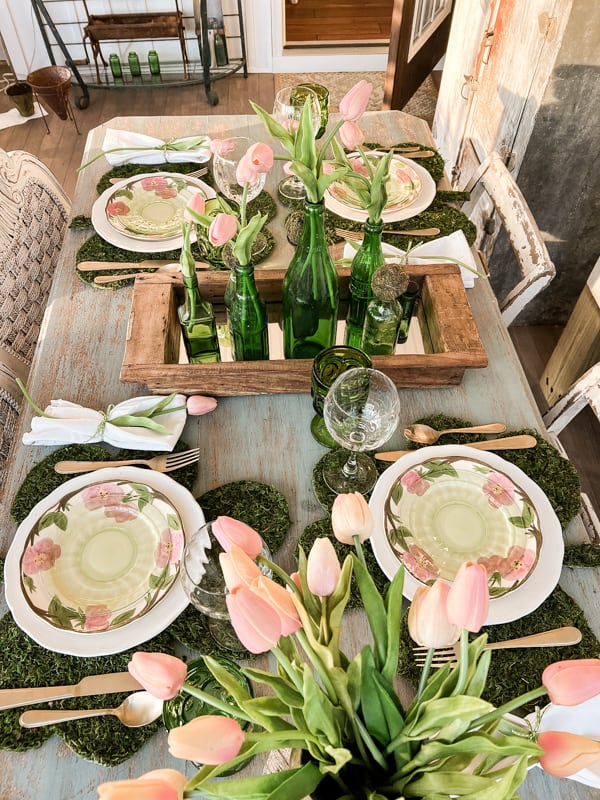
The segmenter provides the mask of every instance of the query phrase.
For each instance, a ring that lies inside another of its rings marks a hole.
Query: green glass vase
[[[304,208],[304,225],[300,241],[284,277],[282,290],[284,355],[286,359],[313,358],[322,350],[335,345],[339,297],[339,278],[333,261],[329,253],[324,229],[324,203],[306,202]]]
[[[232,354],[235,361],[244,361],[267,360],[269,356],[268,331],[268,322],[266,306],[259,293],[254,277],[254,269],[252,265],[245,265],[235,264],[232,268],[232,276],[227,288],[226,307],[232,347]]]
[[[221,361],[214,311],[212,305],[202,297],[195,275],[193,279],[184,278],[185,299],[183,304],[179,306],[178,311],[179,320],[181,325],[186,352],[190,363],[212,363]]]
[[[372,222],[368,219],[364,225],[363,240],[361,246],[354,256],[351,266],[350,285],[350,301],[346,324],[345,345],[361,348],[363,328],[367,307],[373,295],[371,285],[374,273],[384,262],[381,242],[382,228],[382,222]]]

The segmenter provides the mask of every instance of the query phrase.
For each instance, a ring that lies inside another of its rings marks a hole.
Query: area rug
[[[385,72],[333,72],[329,73],[275,73],[275,92],[283,87],[301,83],[318,83],[328,87],[330,94],[330,107],[331,111],[337,111],[340,101],[348,90],[360,80],[364,79],[372,83],[374,88],[369,105],[367,110],[381,110],[383,99]],[[433,120],[437,98],[437,91],[433,78],[429,75],[402,110],[426,120],[431,124]]]

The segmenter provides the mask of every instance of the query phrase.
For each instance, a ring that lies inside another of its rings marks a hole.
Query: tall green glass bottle
[[[323,202],[316,203],[306,202],[304,208],[304,225],[300,241],[286,272],[282,289],[284,352],[285,358],[313,358],[322,350],[335,344],[339,298],[339,277],[329,252],[325,235]]]
[[[267,317],[266,306],[260,295],[254,279],[254,269],[252,265],[242,265],[236,264],[232,267],[234,279],[233,289],[228,297],[227,313],[232,345],[232,353],[235,361],[267,360],[269,356]]]
[[[361,348],[364,320],[368,304],[372,297],[371,283],[374,273],[384,262],[384,258],[381,244],[382,222],[372,222],[368,220],[364,224],[363,243],[352,260],[350,282],[350,301],[346,324],[346,330],[345,345]]]

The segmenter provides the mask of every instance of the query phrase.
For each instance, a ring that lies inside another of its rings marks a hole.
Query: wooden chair
[[[4,484],[3,475],[10,445],[13,439],[22,396],[16,382],[17,377],[25,384],[33,357],[54,272],[68,223],[71,203],[55,177],[45,165],[31,154],[21,151],[6,152],[0,149],[0,301],[0,488]]]
[[[493,152],[481,164],[465,188],[472,196],[470,201],[463,206],[463,210],[476,224],[478,231],[476,244],[486,265],[495,239],[495,225],[494,220],[496,213],[505,228],[518,265],[521,278],[499,303],[503,318],[507,326],[511,324],[530,301],[549,284],[555,274],[555,269],[532,213],[522,193],[498,153]]]

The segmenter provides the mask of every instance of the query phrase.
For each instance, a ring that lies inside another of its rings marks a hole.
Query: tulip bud
[[[342,143],[348,150],[353,150],[360,146],[364,141],[364,134],[358,125],[351,121],[345,121],[339,130],[339,136]]]
[[[317,538],[313,544],[307,559],[307,582],[309,590],[315,595],[321,597],[330,596],[335,590],[341,574],[341,569],[337,555],[330,539],[326,538]]]
[[[223,245],[232,239],[237,232],[237,220],[235,216],[224,213],[218,213],[215,217],[209,228],[208,237],[210,244],[214,246],[219,246]]]
[[[356,122],[363,114],[366,110],[373,90],[373,85],[365,80],[361,80],[350,89],[342,99],[339,104],[339,113],[345,121]]]
[[[247,152],[239,161],[236,170],[236,181],[241,186],[248,184],[251,186],[255,185],[259,179],[259,171],[250,159]]]
[[[449,621],[446,610],[447,599],[450,587],[446,581],[439,579],[431,586],[424,586],[417,588],[409,609],[408,618],[408,627],[410,635],[419,645],[434,648],[447,646],[455,643],[460,635],[460,628]]]
[[[258,578],[261,574],[260,568],[238,545],[232,544],[227,552],[220,553],[219,557],[221,568],[227,589],[231,591],[239,586],[249,586],[254,579]]]
[[[136,779],[114,781],[103,783],[97,787],[99,800],[182,800],[184,787],[187,782],[187,778],[176,770],[166,769],[152,771],[143,775]]]
[[[240,586],[226,595],[226,601],[232,625],[240,641],[246,649],[255,654],[266,652],[276,645],[281,635],[281,623],[279,615],[270,604],[246,587]]]
[[[551,701],[554,705],[574,706],[600,694],[600,659],[574,659],[553,663],[545,669],[542,675],[542,682],[547,691]]]
[[[600,768],[600,742],[581,736],[561,731],[546,731],[539,734],[537,741],[538,745],[545,751],[539,760],[543,770],[556,777],[563,778],[574,775],[581,770],[587,768]]]
[[[202,215],[205,213],[206,201],[204,197],[198,192],[191,197],[183,213],[183,217],[186,222],[194,222],[196,221],[192,214],[189,213],[188,209],[192,210],[192,211]]]
[[[246,524],[240,521],[227,516],[220,516],[211,524],[212,532],[214,536],[225,551],[229,550],[234,543],[239,547],[252,559],[257,558],[263,547],[263,541],[259,534],[252,528]]]
[[[186,405],[188,414],[196,416],[205,414],[211,412],[217,407],[217,402],[216,398],[197,395],[187,397]]]
[[[199,763],[213,765],[224,764],[237,756],[244,741],[244,734],[238,721],[229,717],[218,715],[206,715],[195,718],[185,725],[171,729],[168,736],[168,744],[170,753],[175,757]]]
[[[272,168],[274,161],[274,156],[272,148],[265,143],[259,142],[250,146],[247,152],[247,154],[255,170],[260,173],[266,173]]]
[[[176,696],[180,690],[187,675],[187,667],[185,663],[176,657],[162,653],[135,652],[128,666],[129,672],[146,690],[159,699],[168,700]]]
[[[489,608],[489,590],[487,580],[487,572],[485,566],[468,561],[462,564],[458,571],[450,588],[447,600],[447,614],[451,623],[472,632],[479,632],[487,617]]]
[[[211,153],[223,156],[232,151],[235,147],[234,142],[227,140],[211,139],[209,146]]]
[[[290,635],[298,630],[302,625],[291,594],[284,587],[267,577],[261,574],[252,583],[250,587],[253,592],[270,604],[273,609],[278,613],[281,625],[281,634],[284,636]]]
[[[351,546],[354,542],[354,536],[358,536],[361,543],[369,538],[372,532],[373,524],[373,517],[370,508],[363,495],[358,492],[347,494],[339,494],[333,504],[331,516],[332,525],[336,540]]]

